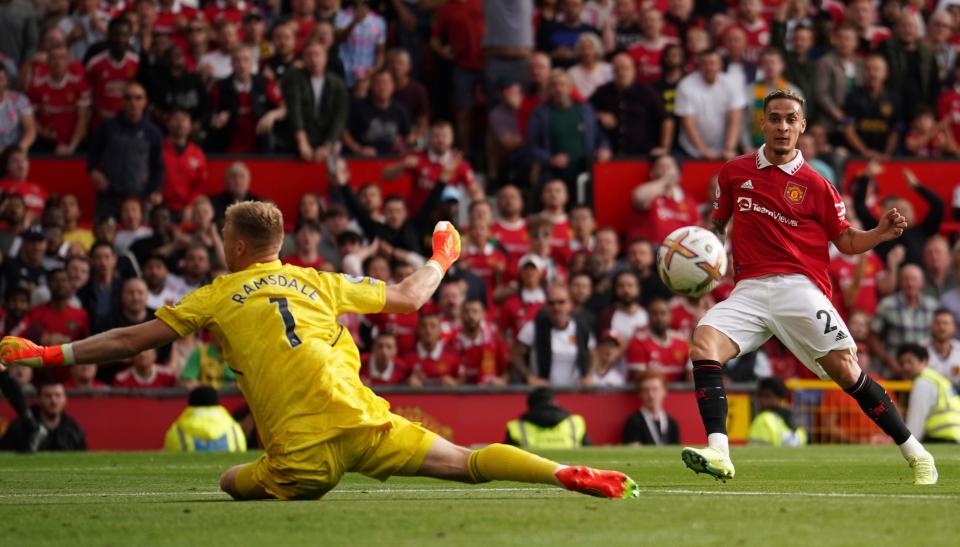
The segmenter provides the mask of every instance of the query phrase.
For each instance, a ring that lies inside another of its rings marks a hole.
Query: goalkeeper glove
[[[452,223],[445,221],[441,221],[436,224],[433,234],[433,254],[427,265],[437,268],[442,277],[456,260],[460,257],[461,247],[461,242],[460,235]]]
[[[0,362],[5,366],[19,366],[35,368],[68,365],[75,364],[71,344],[64,344],[56,346],[40,346],[24,338],[12,336],[5,336],[0,341]]]

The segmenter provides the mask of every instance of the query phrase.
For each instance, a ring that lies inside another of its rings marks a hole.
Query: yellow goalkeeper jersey
[[[193,291],[175,305],[162,307],[155,315],[182,336],[208,327],[220,340],[224,354],[252,411],[267,452],[273,455],[282,455],[321,443],[348,429],[383,426],[390,423],[389,404],[363,385],[359,378],[360,361],[357,347],[349,332],[336,322],[339,315],[350,312],[366,314],[380,312],[385,305],[386,291],[384,282],[368,278],[357,278],[272,262],[253,264],[242,271],[219,277],[211,284]]]

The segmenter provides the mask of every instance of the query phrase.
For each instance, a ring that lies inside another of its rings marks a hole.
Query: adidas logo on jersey
[[[741,187],[743,189],[750,189],[750,190],[754,189],[752,182],[752,180],[748,180],[742,184]]]
[[[835,341],[840,341],[847,338],[847,334],[842,331],[838,331],[838,332],[835,338]]]

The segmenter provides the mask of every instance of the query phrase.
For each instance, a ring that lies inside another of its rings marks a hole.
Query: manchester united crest
[[[785,200],[792,205],[799,205],[804,199],[807,189],[806,187],[795,182],[788,182],[785,188],[784,195]]]

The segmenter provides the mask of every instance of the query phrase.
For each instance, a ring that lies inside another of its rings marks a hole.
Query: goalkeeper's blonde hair
[[[255,251],[279,251],[284,235],[284,223],[282,213],[276,205],[268,202],[250,201],[244,201],[228,206],[225,215],[225,222],[231,226]]]

